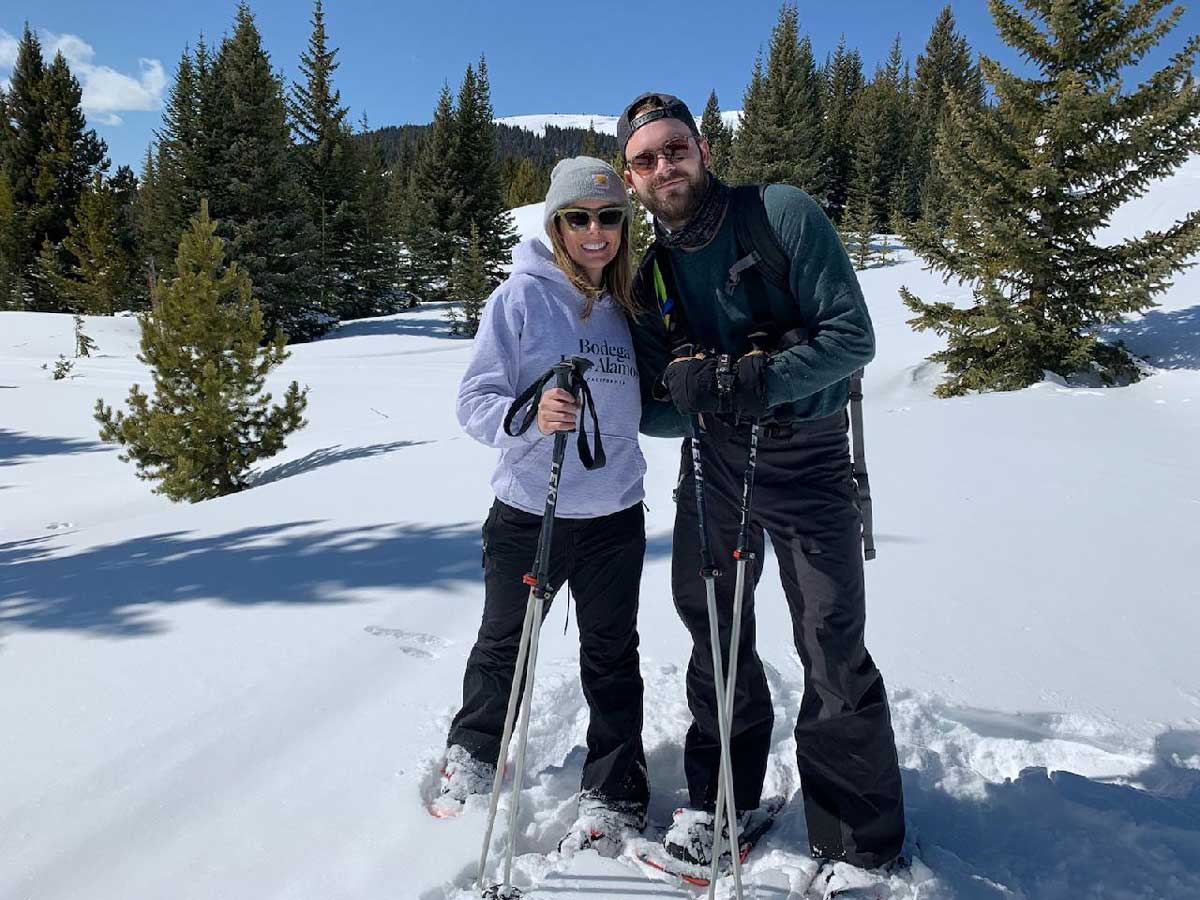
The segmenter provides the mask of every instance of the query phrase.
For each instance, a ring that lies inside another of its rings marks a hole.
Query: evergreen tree
[[[408,190],[408,201],[402,225],[403,240],[409,254],[413,281],[419,288],[418,295],[425,299],[444,299],[448,290],[455,247],[454,219],[459,205],[458,186],[446,170],[455,150],[454,114],[448,85],[444,85],[434,115],[433,121],[422,145]]]
[[[451,299],[459,302],[458,310],[453,305],[449,308],[448,319],[452,333],[474,337],[478,330],[483,308],[492,288],[483,255],[478,226],[472,225],[469,240],[456,256],[451,287]]]
[[[505,162],[513,172],[508,179],[508,186],[505,193],[505,204],[510,209],[543,201],[548,190],[548,179],[543,179],[542,174],[528,157],[509,157]]]
[[[201,186],[197,184],[199,165],[197,157],[200,137],[198,77],[190,49],[185,48],[178,63],[173,83],[164,108],[162,127],[155,132],[154,155],[143,175],[140,209],[143,220],[143,250],[147,258],[153,258],[158,269],[165,271],[173,261],[179,240],[201,199]]]
[[[909,155],[909,177],[905,183],[904,207],[907,221],[922,217],[941,227],[946,218],[946,194],[943,180],[937,172],[933,151],[939,130],[946,115],[948,91],[953,90],[966,102],[978,107],[984,106],[984,92],[979,67],[972,62],[972,54],[966,38],[957,33],[951,6],[947,5],[937,17],[923,54],[917,56],[913,103],[913,137]]]
[[[253,16],[244,2],[237,9],[234,33],[224,40],[210,70],[201,78],[202,151],[212,158],[206,161],[210,207],[227,242],[229,257],[239,263],[249,277],[269,332],[280,328],[293,340],[309,340],[326,331],[333,320],[319,305],[312,268],[317,237],[307,215],[303,192],[297,176],[281,80],[272,70]]]
[[[271,406],[272,396],[262,391],[267,374],[288,357],[282,334],[262,347],[265,321],[246,272],[233,262],[226,267],[222,244],[204,202],[189,231],[183,236],[175,266],[177,276],[161,289],[156,310],[141,317],[141,352],[138,359],[153,369],[153,395],[148,395],[135,385],[129,390],[128,412],[116,411],[98,399],[95,411],[102,441],[123,445],[122,461],[134,461],[139,478],[156,482],[155,491],[175,500],[197,501],[239,491],[248,485],[247,474],[252,464],[283,449],[286,436],[303,426],[307,390],[292,381],[281,405]]]
[[[853,250],[851,254],[856,268],[862,270],[868,267],[873,257],[872,242],[878,228],[878,220],[871,190],[863,175],[863,179],[856,179],[846,212],[846,222]]]
[[[795,6],[784,5],[772,34],[765,74],[758,62],[744,105],[742,123],[734,149],[733,176],[736,180],[787,183],[800,187],[819,200],[824,200],[824,175],[822,163],[822,137],[821,83],[814,61],[809,36],[799,37],[798,16]]]
[[[356,317],[394,313],[396,278],[396,251],[389,210],[390,179],[385,166],[378,136],[368,130],[365,114],[361,122],[359,140],[351,146],[359,173],[359,187],[351,201],[351,217],[354,224],[349,255],[351,282],[346,315]]]
[[[16,208],[10,183],[6,171],[0,167],[0,309],[19,309],[23,306],[20,274],[17,249],[19,242],[16,219]]]
[[[1183,12],[1182,6],[1159,18],[1170,0],[1143,0],[1128,8],[1122,0],[1077,0],[1034,7],[1024,13],[1005,0],[991,0],[990,8],[1001,38],[1031,62],[1033,77],[1020,77],[989,58],[981,58],[983,73],[999,101],[994,110],[980,111],[969,98],[951,88],[948,119],[935,152],[952,203],[945,231],[927,226],[913,227],[909,245],[935,269],[973,285],[974,305],[964,309],[945,302],[926,303],[902,287],[913,327],[946,336],[949,346],[929,358],[947,365],[949,377],[936,391],[944,397],[971,391],[1018,389],[1041,379],[1046,370],[1065,376],[1090,368],[1106,379],[1137,376],[1125,353],[1100,342],[1094,328],[1155,305],[1153,299],[1200,248],[1200,210],[1167,229],[1110,246],[1098,245],[1095,235],[1122,203],[1143,193],[1150,181],[1170,173],[1200,146],[1200,93],[1191,75],[1200,46],[1200,36],[1191,36],[1169,65],[1126,93],[1120,75],[1174,28]]]
[[[728,180],[730,172],[733,137],[732,129],[723,122],[716,92],[713,89],[710,93],[700,124],[700,130],[703,137],[707,139],[710,151],[710,170],[723,180]]]
[[[730,165],[730,180],[734,182],[746,182],[763,181],[758,173],[766,167],[770,151],[767,133],[767,111],[761,48],[756,57],[750,81],[743,95],[742,110],[739,117],[739,126],[735,133]]]
[[[858,51],[847,50],[842,37],[828,67],[825,109],[823,158],[826,182],[826,209],[834,224],[841,224],[848,201],[854,170],[854,156],[856,109],[864,84],[861,57]]]
[[[595,130],[593,121],[589,121],[589,126],[582,143],[579,155],[593,157],[597,157],[599,153],[597,134]]]
[[[506,207],[497,158],[496,130],[490,94],[490,83],[486,61],[482,56],[474,73],[468,65],[464,86],[470,83],[472,91],[461,96],[474,98],[465,114],[461,100],[457,116],[458,127],[455,140],[458,147],[460,189],[457,201],[458,211],[456,236],[460,242],[470,243],[472,225],[478,229],[480,248],[490,287],[497,285],[504,278],[503,267],[511,262],[511,252],[518,240],[514,222]]]
[[[5,137],[0,143],[0,168],[6,172],[12,207],[12,242],[7,263],[11,290],[20,292],[15,301],[23,305],[32,303],[29,282],[37,255],[45,238],[46,212],[39,207],[36,185],[39,168],[39,154],[45,142],[46,113],[43,86],[45,66],[40,43],[26,22],[18,47],[16,60],[10,76],[4,104]]]
[[[389,197],[389,224],[396,250],[396,278],[400,294],[408,307],[415,307],[426,292],[422,262],[410,243],[418,232],[422,210],[415,196],[415,172],[410,170],[407,175],[394,174]]]
[[[96,176],[109,167],[106,146],[87,125],[81,109],[82,89],[71,73],[64,57],[59,52],[45,71],[42,87],[46,119],[42,130],[43,142],[37,157],[37,173],[34,188],[40,237],[64,265],[69,264],[63,244],[83,193]],[[65,307],[53,287],[40,277],[32,280],[36,308],[48,311],[64,311]]]
[[[872,219],[881,230],[888,228],[893,204],[893,192],[897,189],[906,154],[906,100],[899,41],[897,36],[887,63],[877,67],[873,79],[861,92],[854,114],[854,170],[851,183],[851,205],[857,204],[865,191],[872,206]]]
[[[362,158],[356,153],[340,94],[333,86],[337,49],[328,47],[322,2],[315,0],[308,50],[301,56],[300,69],[304,79],[292,86],[291,113],[311,222],[315,231],[314,282],[320,307],[338,318],[352,318],[362,314],[363,285],[358,283],[354,254],[356,232],[360,230],[358,197],[362,189]]]
[[[75,358],[86,357],[90,357],[92,351],[98,348],[95,341],[84,332],[84,321],[82,315],[76,314],[73,318],[74,323],[75,353]]]
[[[39,259],[40,274],[64,302],[60,304],[73,311],[96,315],[111,315],[118,310],[130,308],[135,292],[135,262],[119,241],[119,218],[114,192],[97,173],[93,182],[80,199],[76,219],[71,222],[59,253],[47,242]],[[66,266],[60,261],[65,257]]]

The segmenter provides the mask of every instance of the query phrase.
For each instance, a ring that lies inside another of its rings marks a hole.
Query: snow
[[[323,341],[297,347],[269,383],[278,392],[293,378],[311,387],[308,422],[247,492],[192,506],[157,497],[95,434],[94,401],[122,402],[131,383],[147,383],[132,317],[86,319],[99,350],[59,382],[40,366],[72,351],[71,317],[0,312],[0,708],[5,766],[0,767],[0,896],[21,900],[196,898],[469,898],[486,812],[480,797],[456,820],[434,820],[424,810],[480,613],[479,536],[494,453],[462,436],[454,417],[454,393],[471,345],[448,334],[439,304],[412,312],[347,324]],[[889,686],[918,865],[878,890],[892,898],[1188,898],[1200,896],[1200,599],[1196,560],[1200,555],[1200,274],[1182,273],[1157,310],[1112,330],[1157,368],[1131,388],[1075,388],[1051,379],[1023,391],[939,401],[930,395],[939,373],[923,359],[938,339],[909,331],[896,290],[903,283],[925,299],[967,297],[904,255],[860,274],[878,331],[879,357],[867,371],[865,411],[879,555],[868,567],[869,644]],[[517,844],[516,879],[544,898],[696,896],[620,860],[552,852],[574,815],[587,715],[577,676],[577,637],[558,603],[544,627]],[[685,797],[680,748],[688,722],[682,682],[690,644],[669,600],[669,552],[677,442],[646,439],[649,543],[641,618],[653,822],[661,827]],[[791,737],[803,680],[772,559],[758,598],[760,650],[778,709],[765,793],[792,799],[744,870],[758,896],[799,896],[816,866],[808,857]],[[1165,226],[1200,204],[1200,161],[1196,160],[1118,213],[1111,240]],[[515,211],[523,235],[541,232],[541,204]],[[495,867],[506,836],[504,799],[491,858]]]
[[[590,127],[599,133],[615,136],[619,116],[606,115],[566,114],[541,114],[501,117],[494,120],[498,123],[525,129],[540,137],[544,137],[547,125],[562,128],[577,128],[586,130]],[[740,123],[741,110],[726,110],[721,113],[723,123],[736,130]],[[698,125],[704,108],[704,103],[698,105],[689,104]]]

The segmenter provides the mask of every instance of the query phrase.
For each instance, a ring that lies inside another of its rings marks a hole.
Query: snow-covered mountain
[[[345,325],[322,341],[296,347],[271,384],[297,379],[311,387],[308,422],[247,492],[195,505],[174,505],[155,495],[95,436],[94,401],[121,402],[131,382],[146,382],[133,318],[87,319],[100,350],[57,382],[40,365],[72,350],[70,317],[0,312],[0,898],[107,900],[317,898],[461,900],[470,896],[485,810],[475,803],[457,821],[434,820],[423,811],[480,613],[479,526],[487,511],[493,452],[464,437],[454,420],[454,393],[471,345],[448,334],[439,305]],[[1200,530],[1200,272],[1182,273],[1157,310],[1111,330],[1156,367],[1155,375],[1132,387],[1093,391],[1048,380],[1024,391],[937,401],[929,394],[938,371],[923,361],[938,339],[910,332],[896,289],[903,283],[927,299],[965,297],[904,255],[861,273],[880,345],[866,382],[866,433],[880,557],[868,565],[868,643],[889,685],[918,863],[881,896],[928,899],[1200,898]],[[543,629],[516,875],[538,898],[691,896],[651,878],[630,860],[552,853],[574,810],[587,715],[577,676],[577,636],[558,604]],[[676,441],[646,439],[649,547],[640,613],[653,822],[662,824],[685,796],[680,751],[688,719],[682,684],[690,643],[672,608],[668,583]],[[758,591],[759,645],[777,705],[767,790],[797,799],[791,731],[803,684],[773,559]],[[811,872],[799,802],[792,802],[745,868],[758,897],[799,896]],[[1165,225],[1200,205],[1198,159],[1117,215],[1110,239]],[[540,204],[516,211],[524,234],[541,231]]]
[[[615,136],[617,123],[619,116],[608,115],[572,114],[542,114],[538,115],[522,115],[497,118],[495,122],[525,129],[539,136],[544,136],[547,125],[563,128],[577,128],[586,129],[592,127],[596,132]],[[722,111],[722,121],[735,129],[739,126],[740,110]],[[703,105],[696,107],[690,106],[698,124]]]

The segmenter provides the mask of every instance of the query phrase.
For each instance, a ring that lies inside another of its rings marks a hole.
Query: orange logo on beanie
[[[597,187],[603,188],[607,187],[608,181],[607,175],[602,173],[595,173],[593,177],[594,182]]]

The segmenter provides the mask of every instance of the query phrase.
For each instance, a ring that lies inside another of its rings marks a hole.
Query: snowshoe
[[[438,796],[430,803],[429,812],[437,818],[453,818],[461,813],[469,796],[476,794],[489,794],[492,788],[495,775],[495,766],[478,759],[462,746],[456,744],[448,747],[442,769]]]

